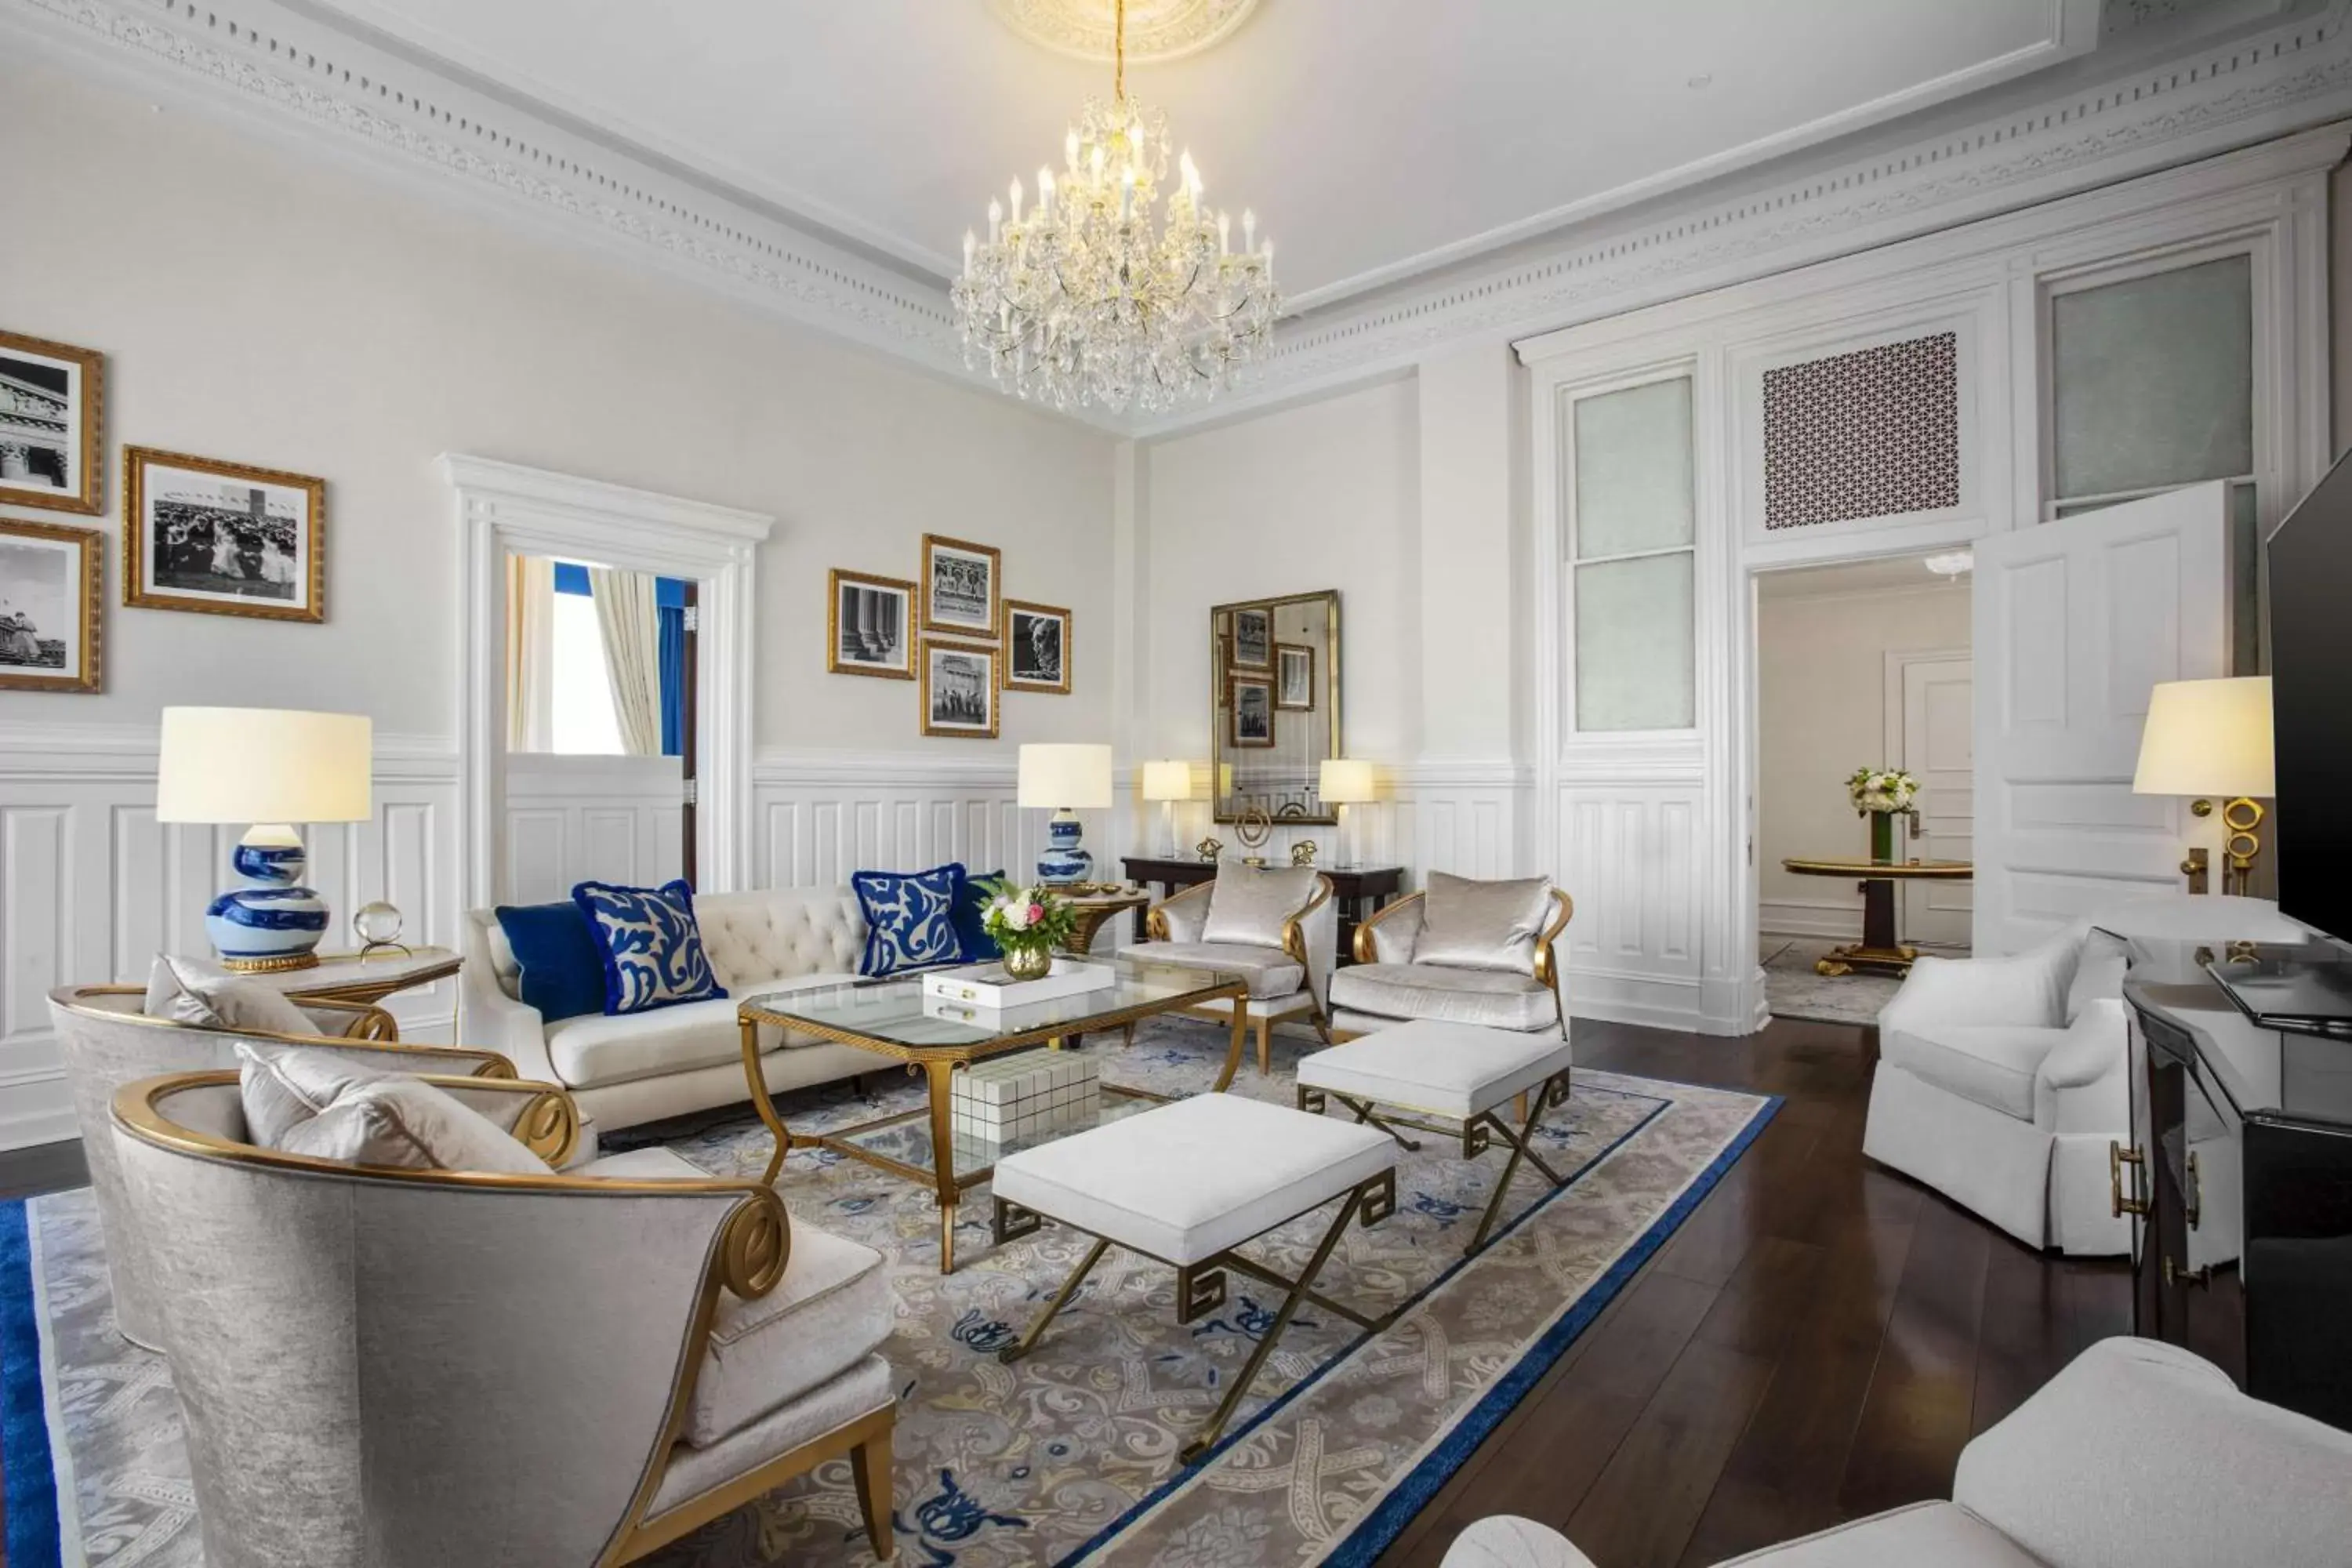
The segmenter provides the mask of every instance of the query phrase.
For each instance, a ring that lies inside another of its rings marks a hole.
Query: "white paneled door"
[[[1908,843],[1896,846],[1904,858],[1969,860],[1973,857],[1973,659],[1964,652],[1915,653],[1889,653],[1888,690],[1894,700],[1887,754],[1921,783],[1916,815],[1904,822]],[[1898,933],[1905,943],[1966,948],[1971,940],[1972,890],[1968,883],[1915,880],[1899,883]]]
[[[1983,953],[2014,952],[2074,919],[2121,900],[2180,888],[2178,865],[2188,839],[2186,801],[2133,795],[2130,788],[2150,690],[2158,682],[2229,675],[2231,589],[2225,486],[2211,482],[1984,538],[1977,542],[1973,610],[1976,696],[1975,950]]]

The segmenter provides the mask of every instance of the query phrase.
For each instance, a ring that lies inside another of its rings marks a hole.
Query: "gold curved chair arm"
[[[1169,906],[1192,898],[1209,896],[1214,890],[1213,879],[1186,889],[1151,906],[1146,914],[1146,932],[1149,940],[1161,942],[1171,941],[1171,929],[1163,912]]]
[[[1570,895],[1555,887],[1549,895],[1558,904],[1558,910],[1553,920],[1538,937],[1534,959],[1534,978],[1557,992],[1559,984],[1553,954],[1553,944],[1573,918],[1573,901]]]
[[[1303,925],[1307,919],[1329,901],[1334,895],[1334,886],[1328,877],[1318,873],[1316,879],[1314,891],[1307,901],[1286,921],[1281,931],[1282,946],[1286,955],[1304,966],[1311,964]]]
[[[1356,963],[1368,964],[1378,962],[1376,942],[1372,932],[1375,926],[1407,907],[1418,903],[1425,898],[1425,892],[1418,891],[1392,900],[1356,925],[1351,946]]]
[[[399,1041],[398,1025],[394,1016],[379,1005],[320,998],[301,1000],[295,1004],[305,1011],[351,1015],[352,1020],[336,1038],[363,1042],[395,1043]]]

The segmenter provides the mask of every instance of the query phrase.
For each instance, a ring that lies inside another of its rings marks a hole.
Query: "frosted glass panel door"
[[[1690,378],[1678,377],[1571,399],[1566,424],[1573,478],[1573,525],[1569,533],[1573,604],[1575,728],[1584,732],[1685,729],[1695,725],[1694,582],[1695,516]]]
[[[2250,476],[2253,468],[2252,269],[2248,256],[2239,255],[2148,275],[2053,294],[2050,319],[2054,501],[2128,497],[2200,480]]]

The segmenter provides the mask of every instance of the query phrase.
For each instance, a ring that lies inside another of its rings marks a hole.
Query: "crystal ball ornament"
[[[362,952],[399,945],[399,941],[404,926],[404,919],[398,909],[387,901],[374,900],[362,905],[353,912],[351,921],[352,934],[362,945]]]

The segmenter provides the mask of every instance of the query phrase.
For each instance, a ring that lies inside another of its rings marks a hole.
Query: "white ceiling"
[[[2062,62],[2093,44],[2098,0],[1265,0],[1229,39],[1188,58],[1130,68],[1129,90],[1168,111],[1176,138],[1193,152],[1213,202],[1255,207],[1278,247],[1280,279],[1295,304],[1308,307]],[[992,193],[1057,155],[1066,124],[1086,96],[1108,93],[1109,70],[1024,41],[977,0],[308,0],[297,6],[459,68],[502,96],[543,107],[920,270],[942,276]]]

